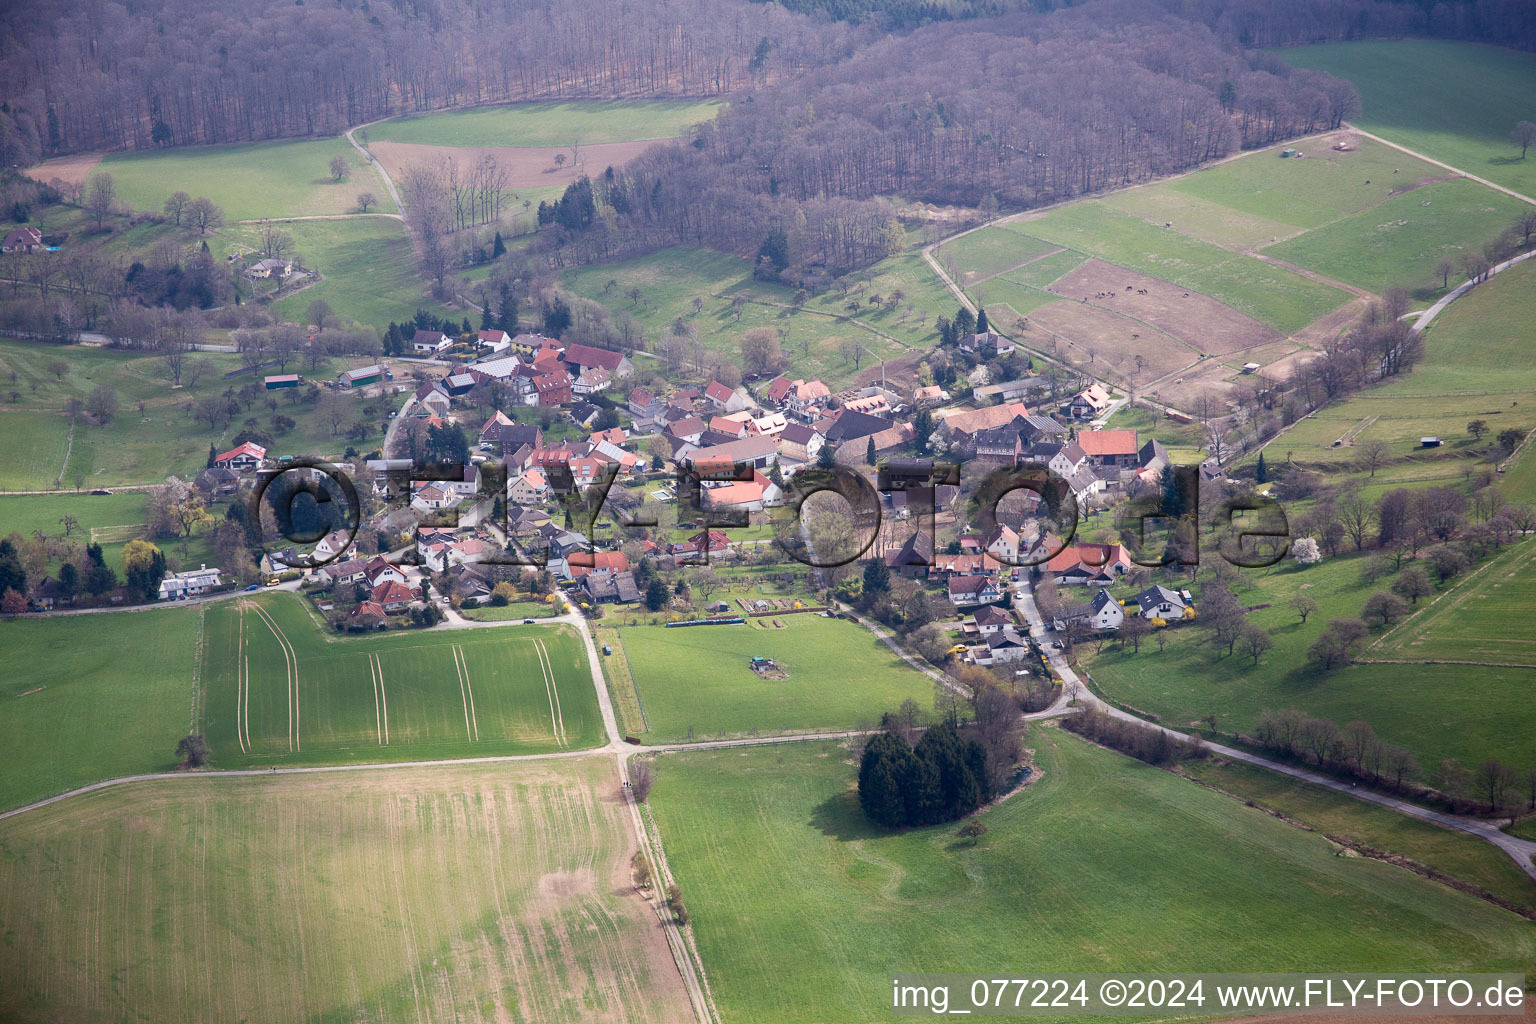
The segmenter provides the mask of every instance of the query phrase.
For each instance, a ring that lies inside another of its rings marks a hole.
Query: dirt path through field
[[[545,682],[551,710],[552,726],[557,742],[562,746],[567,746],[568,742],[563,724],[563,715],[560,708],[558,690],[555,682],[552,668],[542,641],[535,638],[534,642],[535,650]]]
[[[302,751],[300,732],[300,713],[298,687],[298,667],[296,654],[281,629],[267,612],[258,604],[252,603],[252,607],[263,620],[278,642],[285,656],[286,674],[286,689],[289,701],[289,736],[290,752]]]
[[[378,743],[383,746],[382,715],[380,701],[378,674],[373,656],[370,654],[367,659],[369,664],[371,681],[375,703],[376,717],[376,731]]]

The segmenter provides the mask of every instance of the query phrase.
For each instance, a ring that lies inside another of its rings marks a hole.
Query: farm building
[[[270,375],[264,378],[265,388],[270,391],[297,387],[303,380],[303,376],[296,374],[283,374],[281,375]]]
[[[382,365],[375,364],[361,368],[345,371],[338,376],[338,381],[341,386],[351,388],[379,382],[384,378],[385,371]]]
[[[1442,439],[1437,436],[1424,436],[1420,438],[1420,444],[1421,448],[1431,448],[1440,447],[1443,443]]]
[[[220,585],[220,569],[210,569],[204,564],[197,570],[169,574],[161,580],[159,588],[159,600],[181,600],[206,593]]]

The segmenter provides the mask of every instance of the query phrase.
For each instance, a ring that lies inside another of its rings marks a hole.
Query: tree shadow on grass
[[[825,835],[842,842],[884,837],[892,832],[870,824],[859,806],[856,792],[851,788],[826,799],[814,809],[810,823]]]
[[[1488,158],[1487,163],[1492,166],[1503,166],[1524,164],[1526,158],[1520,157],[1497,156]]]

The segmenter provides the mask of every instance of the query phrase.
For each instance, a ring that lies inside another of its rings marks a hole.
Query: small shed
[[[1420,438],[1420,444],[1421,448],[1433,448],[1440,447],[1444,441],[1438,436],[1424,436]]]
[[[1282,150],[1280,156],[1283,158],[1289,158],[1296,155],[1296,149],[1288,147]]]
[[[301,376],[297,374],[267,375],[264,380],[266,390],[276,390],[297,387],[302,380]]]
[[[1254,374],[1261,368],[1259,363],[1249,362],[1243,365],[1242,370],[1242,374]]]

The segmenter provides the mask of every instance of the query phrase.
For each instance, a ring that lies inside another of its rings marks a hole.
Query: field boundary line
[[[384,674],[382,668],[382,664],[377,653],[370,654],[377,671],[378,684],[382,705],[383,742],[386,746],[390,743],[389,735],[387,700],[387,692]]]
[[[383,746],[382,720],[380,710],[378,677],[376,666],[371,653],[366,657],[370,668],[370,675],[376,711],[376,731],[378,744]]]
[[[474,731],[474,740],[478,743],[478,723],[471,680],[467,665],[467,658],[464,653],[461,645],[455,645],[455,647],[463,667],[465,686],[469,699],[469,712]]]
[[[1068,247],[1059,245],[1053,251],[1036,256],[1004,269],[977,279],[968,285],[972,288],[1043,259],[1068,251]],[[1012,230],[1004,226],[999,226],[1001,230]],[[1050,246],[1057,243],[1045,242]],[[1013,232],[1017,234],[1027,234],[1022,232]],[[1033,238],[1038,236],[1026,235]],[[1017,284],[1022,282],[1011,282]],[[1044,238],[1039,240],[1044,242]]]
[[[1399,151],[1495,190],[1506,194],[1531,205],[1536,205],[1536,199],[1490,181],[1453,166],[1346,122],[1343,127]]]
[[[1439,594],[1422,609],[1412,613],[1368,646],[1365,650],[1388,649],[1382,646],[1387,640],[1412,623],[1420,635],[1442,617],[1451,613],[1464,604],[1474,589],[1472,585],[1480,576],[1502,562],[1502,556],[1496,555],[1447,590]],[[1536,553],[1536,546],[1522,553],[1516,541],[1505,554],[1512,556],[1505,565],[1517,569]],[[1455,664],[1493,664],[1478,662],[1445,662]],[[1429,661],[1417,662],[1406,658],[1402,663],[1434,663]],[[1452,599],[1442,608],[1437,607],[1447,598]]]
[[[189,723],[189,733],[196,733],[200,693],[201,667],[204,645],[205,605],[199,605],[198,610],[196,640],[195,639],[192,673],[191,704]]]
[[[461,692],[461,703],[463,710],[467,739],[473,743],[475,737],[471,728],[468,698],[465,688],[464,672],[459,659],[459,649],[457,644],[452,644],[449,649],[453,658],[457,677]]]
[[[286,677],[285,681],[289,702],[289,736],[290,752],[303,750],[299,736],[299,713],[298,700],[297,659],[285,635],[266,611],[253,601],[252,607],[263,620],[273,634],[285,656]]]
[[[535,639],[534,643],[536,652],[545,681],[551,709],[552,725],[557,742],[562,746],[569,746],[563,724],[563,714],[560,707],[556,683],[553,677],[553,670],[541,640]]]
[[[246,686],[246,676],[248,672],[248,658],[246,654],[245,619],[245,605],[242,601],[238,606],[236,663],[237,689],[235,702],[237,739],[244,754],[249,752],[247,740],[242,730],[246,715],[242,712],[242,704],[245,698]]]
[[[668,944],[697,1014],[706,1021],[715,1022],[721,1019],[710,989],[701,956],[691,938],[688,926],[678,924],[668,913],[660,897],[663,886],[654,886],[652,906],[668,938]],[[647,809],[636,803],[631,792],[626,795],[642,847],[648,851],[659,881],[669,884],[674,882],[658,827]],[[620,757],[621,777],[628,782],[628,758]]]

